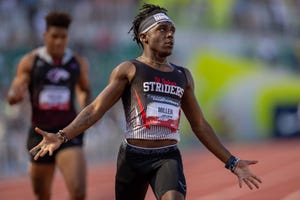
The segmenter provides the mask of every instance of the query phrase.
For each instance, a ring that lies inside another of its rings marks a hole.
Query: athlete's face
[[[153,51],[157,53],[162,57],[166,57],[172,54],[172,52],[174,44],[174,40],[175,28],[173,24],[169,22],[161,22],[155,26],[147,32],[144,39],[145,39],[146,46],[148,45],[151,51]]]
[[[48,52],[51,56],[58,58],[62,57],[64,55],[65,49],[67,45],[68,41],[68,30],[65,28],[60,27],[50,26],[46,31],[44,35],[45,44]]]

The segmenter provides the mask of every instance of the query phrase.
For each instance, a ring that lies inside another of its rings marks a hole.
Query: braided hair
[[[143,47],[142,43],[140,40],[139,31],[139,27],[142,21],[148,17],[154,14],[159,13],[164,13],[166,14],[168,12],[167,9],[161,7],[157,5],[149,4],[145,4],[147,3],[143,4],[142,8],[138,9],[141,11],[136,16],[133,21],[132,23],[132,27],[130,29],[128,33],[131,33],[129,32],[133,31],[132,38],[133,36],[133,42],[134,40],[137,44],[139,46]]]

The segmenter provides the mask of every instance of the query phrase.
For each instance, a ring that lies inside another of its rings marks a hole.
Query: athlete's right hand
[[[42,157],[48,153],[49,151],[49,155],[52,156],[54,151],[58,148],[59,148],[62,143],[63,143],[62,141],[57,134],[51,133],[49,133],[40,129],[37,127],[36,126],[35,131],[39,134],[43,136],[43,137],[42,141],[37,145],[31,149],[29,150],[30,154],[34,155],[34,160],[36,160],[40,157]]]
[[[24,85],[21,85],[17,87],[11,87],[8,92],[7,99],[8,103],[11,105],[13,105],[23,100],[25,96],[28,89],[28,86],[26,84],[22,84]]]

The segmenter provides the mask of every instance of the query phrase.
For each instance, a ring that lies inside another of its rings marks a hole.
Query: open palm
[[[237,164],[236,169],[235,167],[234,173],[238,176],[239,186],[242,187],[242,182],[243,182],[252,190],[254,185],[257,188],[259,188],[258,182],[259,183],[263,182],[255,175],[253,174],[252,173],[249,169],[249,165],[255,164],[259,161],[247,160],[240,160]]]
[[[40,157],[42,157],[45,155],[49,152],[49,155],[52,156],[54,151],[59,148],[62,143],[62,142],[58,137],[57,135],[53,133],[49,133],[40,129],[37,127],[36,126],[35,131],[39,134],[43,136],[43,137],[42,141],[37,145],[31,149],[30,150],[29,152],[33,155],[34,155],[34,160],[36,160]]]

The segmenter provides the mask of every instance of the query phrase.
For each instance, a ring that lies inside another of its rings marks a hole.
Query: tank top
[[[187,79],[183,67],[180,67],[173,64],[169,64],[174,68],[171,72],[165,72],[157,70],[137,60],[130,61],[135,65],[136,70],[135,75],[130,83],[126,87],[122,97],[122,101],[124,109],[126,121],[126,131],[125,138],[157,140],[170,139],[180,140],[179,132],[179,128],[181,109],[181,100],[187,83]]]
[[[78,80],[80,72],[80,65],[68,48],[60,64],[54,64],[54,62],[47,52],[45,47],[41,47],[36,49],[34,62],[31,74],[31,80],[29,86],[29,91],[32,110],[32,125],[47,129],[51,128],[62,127],[70,123],[76,116],[76,111],[74,103],[74,95],[75,86]]]

